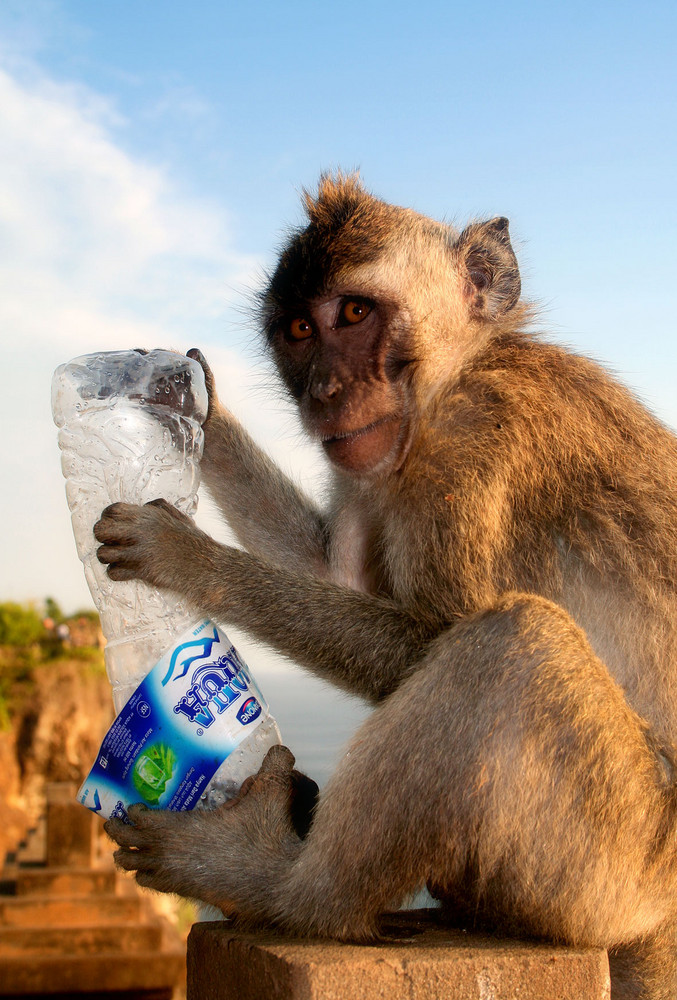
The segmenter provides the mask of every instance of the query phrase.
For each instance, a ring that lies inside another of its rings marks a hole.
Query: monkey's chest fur
[[[430,488],[426,497],[411,498],[405,491],[396,493],[375,488],[358,492],[343,502],[331,522],[330,541],[330,573],[333,581],[360,591],[391,599],[398,605],[440,629],[452,624],[458,617],[486,607],[502,592],[517,588],[518,582],[508,560],[499,559],[485,523],[482,532],[476,530],[476,522],[467,512],[472,499],[449,495],[447,485],[441,480]]]
[[[643,602],[642,615],[637,615],[636,596],[619,584],[614,573],[601,571],[572,538],[561,534],[561,525],[527,516],[516,492],[508,500],[499,485],[488,490],[454,477],[453,468],[447,467],[446,474],[436,471],[429,477],[423,497],[419,484],[414,496],[404,483],[399,491],[354,488],[350,497],[345,497],[330,523],[330,578],[341,585],[389,599],[428,625],[432,633],[446,629],[465,616],[491,607],[502,595],[512,591],[536,593],[564,607],[584,631],[593,648],[623,688],[630,703],[664,739],[677,742],[677,682],[674,672],[659,668],[677,609],[667,595],[654,592],[651,606]],[[535,548],[540,553],[537,563],[532,555]]]

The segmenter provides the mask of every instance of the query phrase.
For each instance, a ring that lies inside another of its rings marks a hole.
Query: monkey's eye
[[[353,325],[362,321],[371,312],[372,306],[364,300],[360,299],[352,299],[347,301],[342,305],[339,317],[339,325]]]
[[[294,340],[300,341],[301,340],[307,339],[312,336],[313,331],[312,327],[308,321],[302,318],[295,318],[290,323],[288,327],[288,335]]]

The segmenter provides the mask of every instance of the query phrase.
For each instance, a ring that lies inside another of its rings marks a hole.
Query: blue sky
[[[508,214],[528,296],[543,303],[542,324],[556,337],[604,361],[635,387],[663,419],[677,427],[675,316],[677,198],[675,194],[677,6],[671,3],[397,3],[128,2],[79,0],[4,1],[0,6],[0,326],[8,376],[1,398],[9,488],[2,498],[3,525],[10,525],[0,577],[0,600],[57,597],[69,609],[89,601],[70,533],[49,406],[49,382],[55,365],[82,352],[143,344],[187,348],[197,343],[213,361],[222,394],[284,465],[312,484],[317,460],[280,402],[264,391],[270,376],[263,366],[246,315],[247,290],[255,287],[289,226],[300,222],[299,189],[314,184],[321,169],[359,167],[366,185],[385,198],[452,221]]]

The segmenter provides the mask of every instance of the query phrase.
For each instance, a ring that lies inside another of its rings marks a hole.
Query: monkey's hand
[[[163,587],[183,592],[190,581],[190,568],[208,559],[216,543],[198,528],[191,519],[165,500],[158,498],[141,506],[118,502],[107,507],[94,527],[95,538],[102,543],[97,552],[98,561],[108,565],[108,575],[112,580],[121,581],[139,579],[152,586]]]
[[[255,917],[268,907],[271,884],[276,884],[297,856],[301,843],[294,824],[294,814],[298,799],[307,797],[314,783],[293,769],[294,757],[286,747],[276,746],[269,750],[257,775],[246,780],[237,797],[215,810],[198,809],[188,812],[173,812],[148,809],[139,804],[129,809],[130,825],[116,818],[105,823],[105,830],[119,846],[114,858],[119,867],[136,873],[137,883],[146,887],[204,901],[230,911],[235,909]]]

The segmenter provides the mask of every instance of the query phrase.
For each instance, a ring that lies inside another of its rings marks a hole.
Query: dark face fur
[[[378,261],[388,244],[396,216],[387,224],[384,216],[397,211],[368,196],[359,186],[348,180],[339,188],[326,186],[323,197],[305,202],[311,223],[291,240],[272,278],[264,298],[264,321],[269,341],[283,382],[297,403],[307,431],[320,441],[331,462],[352,475],[374,475],[399,464],[408,439],[407,372],[409,358],[394,333],[395,304],[368,294],[352,284],[348,272]]]
[[[328,457],[336,465],[353,475],[374,474],[397,465],[403,456],[408,439],[408,394],[407,365],[393,341],[390,321],[392,310],[388,304],[347,292],[307,302],[299,314],[291,314],[280,322],[274,336],[274,351],[282,377],[298,404],[307,430],[321,442]]]

